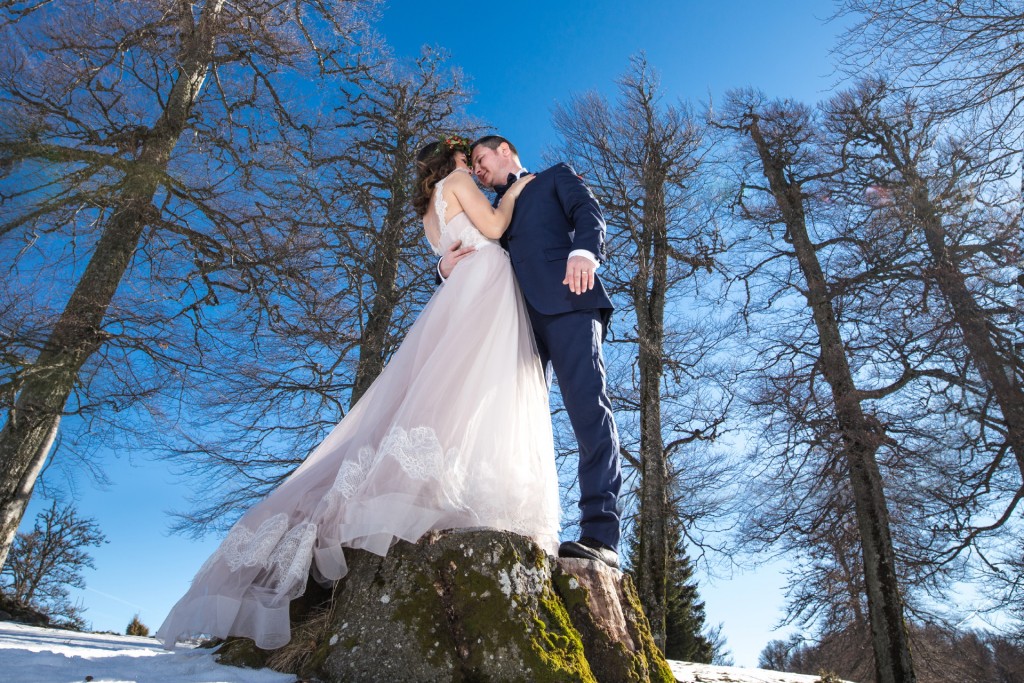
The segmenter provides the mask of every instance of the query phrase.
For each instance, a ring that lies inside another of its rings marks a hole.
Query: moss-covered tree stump
[[[556,593],[569,613],[574,627],[580,634],[588,661],[597,681],[602,683],[614,681],[665,681],[674,683],[675,679],[662,653],[655,645],[649,624],[642,610],[638,594],[629,576],[596,562],[578,559],[557,559],[551,575]]]
[[[329,612],[316,612],[318,640],[311,642],[301,620],[293,625],[293,641],[303,640],[301,657],[286,652],[298,642],[270,655],[270,665],[292,662],[295,673],[335,683],[473,681],[489,682],[568,681],[610,683],[675,682],[667,663],[655,646],[630,578],[599,563],[580,560],[551,560],[533,541],[513,533],[479,530],[441,533],[412,544],[399,543],[383,558],[364,552],[348,552],[350,572],[335,588]]]

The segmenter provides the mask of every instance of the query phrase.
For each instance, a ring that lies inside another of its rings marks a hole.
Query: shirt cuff
[[[445,283],[447,278],[444,277],[441,271],[441,259],[439,259],[437,263],[436,268],[437,274],[442,284]]]
[[[595,272],[600,267],[600,263],[594,254],[588,250],[584,249],[577,249],[569,252],[569,258],[576,256],[581,256],[590,260],[593,264],[595,268]]]

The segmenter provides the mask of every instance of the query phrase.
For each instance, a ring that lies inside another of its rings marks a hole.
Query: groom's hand
[[[568,285],[571,292],[579,295],[594,288],[595,281],[595,275],[596,265],[590,260],[583,256],[575,255],[568,259],[565,278],[562,284]]]
[[[451,274],[458,262],[475,251],[475,247],[470,246],[462,247],[461,241],[457,241],[449,247],[447,252],[442,258],[439,263],[438,269],[442,278],[447,279]]]

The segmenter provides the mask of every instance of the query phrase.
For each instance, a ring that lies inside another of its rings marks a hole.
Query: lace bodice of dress
[[[498,241],[487,238],[477,229],[464,211],[459,213],[449,221],[445,220],[448,206],[443,197],[443,185],[451,175],[450,174],[436,184],[434,191],[434,201],[435,217],[438,223],[439,244],[430,243],[437,256],[442,256],[453,242],[461,241],[463,246],[471,246],[479,248],[484,245],[497,245]],[[467,169],[457,168],[452,173],[469,173]]]

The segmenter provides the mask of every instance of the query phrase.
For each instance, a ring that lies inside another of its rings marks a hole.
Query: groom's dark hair
[[[490,149],[495,150],[503,143],[507,144],[514,155],[519,156],[516,148],[510,141],[503,137],[498,135],[486,135],[473,142],[471,146],[471,153],[477,146],[482,145]]]

